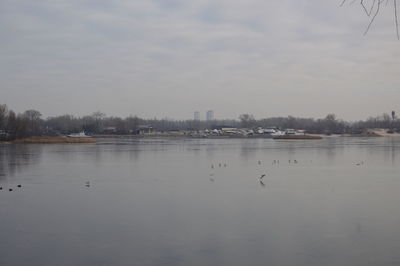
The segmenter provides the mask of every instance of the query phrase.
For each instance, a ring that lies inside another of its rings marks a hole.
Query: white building
[[[194,114],[194,120],[200,120],[200,112],[199,111],[195,111]]]
[[[207,121],[211,121],[214,120],[214,111],[212,110],[210,110],[206,112],[206,119]]]

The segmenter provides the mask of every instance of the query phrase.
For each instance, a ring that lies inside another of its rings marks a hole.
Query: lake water
[[[72,144],[60,145],[22,144],[16,145],[0,144],[0,216],[0,265],[80,266],[105,265],[300,265],[308,266],[335,265],[400,265],[400,138],[351,138],[339,137],[308,141],[276,141],[269,139],[100,139],[97,144]],[[261,183],[259,176],[266,174]]]

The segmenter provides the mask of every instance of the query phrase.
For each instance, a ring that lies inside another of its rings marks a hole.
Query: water
[[[96,144],[38,145],[12,145],[0,144],[0,217],[0,265],[83,265],[305,265],[400,265],[400,138],[328,138],[323,140],[303,141],[277,141],[265,139],[102,139]],[[266,174],[261,183],[259,176]]]

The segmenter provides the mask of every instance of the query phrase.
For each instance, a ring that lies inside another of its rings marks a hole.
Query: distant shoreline
[[[30,137],[28,138],[23,138],[8,142],[11,143],[23,143],[30,144],[28,143],[37,144],[50,144],[55,143],[53,144],[62,143],[96,143],[96,139],[92,138],[78,138],[58,137]]]
[[[318,140],[323,139],[323,137],[319,135],[284,135],[280,136],[276,136],[272,138],[275,140]]]
[[[1,144],[57,144],[92,143],[96,143],[97,139],[106,138],[133,138],[137,139],[146,138],[163,138],[186,139],[273,139],[273,136],[257,135],[247,136],[227,135],[199,137],[173,133],[174,134],[164,133],[159,134],[151,134],[129,135],[115,135],[111,134],[99,135],[94,135],[93,137],[73,138],[62,136],[49,136],[33,137],[23,138],[11,141],[0,141]],[[358,137],[362,138],[369,137],[400,137],[400,133],[387,133],[383,131],[374,131],[367,134],[336,134],[332,135],[314,134],[308,134],[304,136],[298,136],[294,137],[288,136],[282,136],[275,139],[281,140],[298,140],[319,139],[337,137]]]

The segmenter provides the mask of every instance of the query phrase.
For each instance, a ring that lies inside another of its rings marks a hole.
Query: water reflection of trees
[[[391,161],[391,164],[394,165],[396,164],[396,156],[398,152],[399,154],[400,140],[399,142],[400,139],[396,137],[391,137],[387,138],[384,138],[384,145],[383,143],[384,151],[384,155],[385,161]]]
[[[38,164],[41,158],[42,151],[42,147],[39,145],[13,144],[7,144],[3,145],[0,145],[0,180],[5,180],[9,177],[13,176],[20,171],[33,165]]]

